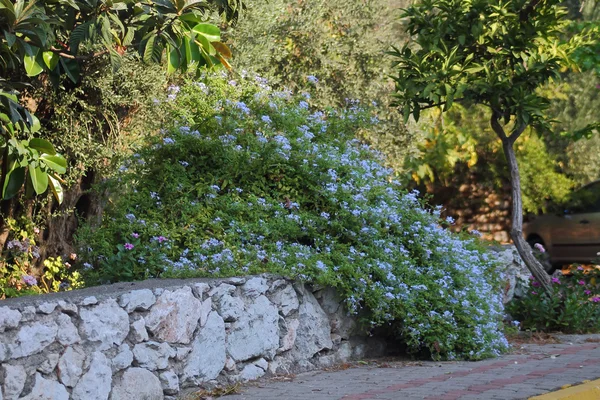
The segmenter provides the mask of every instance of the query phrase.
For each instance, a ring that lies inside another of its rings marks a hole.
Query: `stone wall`
[[[31,400],[132,400],[173,399],[191,390],[252,380],[264,375],[293,373],[328,366],[354,358],[380,354],[385,347],[382,342],[357,335],[356,321],[348,316],[334,291],[330,289],[312,290],[306,286],[276,277],[266,276],[212,280],[159,280],[120,284],[57,294],[0,301],[0,400],[24,399]]]

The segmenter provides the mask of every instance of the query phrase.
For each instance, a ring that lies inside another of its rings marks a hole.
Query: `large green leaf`
[[[48,167],[60,174],[64,174],[66,172],[67,164],[65,158],[59,155],[42,154],[39,159]]]
[[[9,199],[15,196],[21,188],[24,182],[25,178],[25,168],[19,167],[17,163],[13,163],[14,168],[7,172],[5,179],[2,195],[3,200]]]
[[[57,65],[59,61],[59,55],[51,51],[45,51],[47,52],[43,52],[43,58],[45,65],[49,68],[47,69],[53,70]]]
[[[54,176],[50,175],[48,175],[49,180],[49,184],[54,196],[60,205],[62,203],[64,199],[64,192],[62,186],[58,180]]]
[[[76,60],[70,59],[61,58],[60,63],[68,77],[73,83],[77,83],[79,81],[80,73],[80,68],[78,63]]]
[[[216,42],[221,41],[220,30],[217,26],[210,24],[204,23],[195,25],[192,29],[192,31],[198,34],[200,34],[207,38],[211,42]]]
[[[29,141],[29,146],[37,150],[41,153],[46,153],[50,155],[52,155],[56,154],[56,152],[53,145],[47,140],[39,138],[34,138]]]
[[[43,193],[47,190],[48,184],[48,174],[32,163],[30,164],[28,169],[29,171],[29,175],[33,188],[38,195]]]
[[[26,54],[23,59],[24,64],[26,73],[28,76],[33,77],[39,75],[44,70],[42,65],[39,62],[38,56],[39,49],[36,49],[32,55]]]

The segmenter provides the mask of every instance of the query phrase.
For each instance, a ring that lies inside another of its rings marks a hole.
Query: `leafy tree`
[[[392,51],[398,73],[396,77],[396,103],[402,110],[407,121],[411,115],[418,121],[422,109],[440,107],[444,111],[449,110],[455,102],[467,105],[482,104],[490,109],[490,125],[500,140],[507,161],[512,189],[512,223],[511,236],[521,256],[534,276],[548,292],[552,291],[549,277],[532,253],[522,234],[522,204],[520,176],[514,145],[528,126],[549,129],[549,122],[545,113],[550,102],[537,90],[551,80],[560,78],[561,68],[572,65],[569,55],[584,39],[582,35],[574,35],[569,41],[563,41],[566,11],[557,0],[471,0],[424,0],[405,10],[404,17],[408,18],[408,31],[416,40]]]
[[[14,198],[25,182],[26,194],[44,194],[49,184],[58,202],[63,201],[59,175],[66,171],[67,163],[48,140],[30,137],[42,128],[38,120],[24,105],[24,92],[33,85],[53,85],[58,91],[79,84],[81,72],[93,73],[98,71],[84,67],[96,58],[108,57],[114,71],[120,67],[123,55],[136,51],[145,62],[161,62],[166,55],[169,71],[181,70],[187,71],[201,65],[228,64],[224,57],[230,57],[230,51],[220,40],[220,28],[205,22],[208,12],[216,8],[234,18],[241,5],[235,2],[188,0],[162,0],[141,2],[98,0],[0,0],[0,101],[0,132],[3,150],[0,180],[2,199]]]

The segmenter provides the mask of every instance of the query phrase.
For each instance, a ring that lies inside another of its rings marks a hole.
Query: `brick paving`
[[[430,400],[500,400],[523,399],[555,390],[566,384],[575,384],[585,380],[600,378],[600,343],[590,343],[580,339],[569,343],[570,338],[565,336],[562,343],[539,345],[530,344],[521,346],[516,352],[499,358],[474,362],[383,362],[336,371],[319,371],[301,374],[288,381],[266,380],[247,385],[239,394],[225,396],[225,400],[368,400],[372,399],[405,400],[423,399]]]

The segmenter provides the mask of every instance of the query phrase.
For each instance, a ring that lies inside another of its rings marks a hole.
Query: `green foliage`
[[[491,128],[484,107],[466,107],[456,103],[449,112],[428,111],[422,119],[420,125],[424,131],[422,142],[418,145],[419,153],[406,159],[407,164],[406,169],[411,172],[414,181],[425,184],[431,188],[452,185],[457,171],[467,169],[479,177],[478,184],[489,185],[500,192],[509,179],[505,166],[505,160],[500,143]],[[523,211],[534,213],[547,210],[548,203],[559,203],[565,200],[571,188],[575,186],[573,181],[565,175],[542,139],[533,132],[527,131],[516,147],[516,153],[522,176]]]
[[[320,106],[346,106],[348,99],[361,99],[364,103],[375,102],[380,106],[379,124],[358,134],[387,156],[387,163],[400,173],[403,169],[403,158],[414,150],[415,133],[405,127],[397,110],[388,106],[394,86],[389,76],[391,60],[385,52],[392,44],[407,37],[402,24],[398,22],[399,8],[409,5],[409,0],[390,1],[386,0],[349,0],[342,2],[318,0],[304,0],[296,2],[281,0],[258,0],[249,4],[243,18],[232,27],[227,28],[224,35],[231,44],[235,56],[232,62],[238,71],[252,71],[268,78],[272,85],[279,88],[289,88],[296,91],[309,90],[314,93],[313,102]],[[318,78],[318,85],[313,85],[314,78]]]
[[[553,78],[558,78],[561,67],[567,63],[575,41],[566,43],[561,42],[566,12],[560,5],[560,1],[529,2],[514,0],[505,2],[481,0],[466,2],[458,0],[425,0],[406,10],[404,17],[409,18],[408,30],[411,35],[418,35],[414,41],[394,50],[392,54],[396,59],[398,74],[395,78],[397,104],[403,109],[405,120],[412,114],[417,121],[422,108],[440,105],[447,111],[455,101],[487,105],[507,124],[514,116],[515,126],[547,124],[543,113],[549,102],[535,90]]]
[[[553,278],[553,284],[556,292],[552,295],[548,295],[539,291],[539,283],[532,279],[529,290],[525,297],[515,300],[508,305],[507,310],[512,317],[520,322],[521,329],[549,332],[576,333],[590,333],[600,331],[600,298],[599,294],[600,272],[596,269],[586,270],[582,267],[575,268],[572,275],[559,278]]]
[[[448,224],[439,219],[439,209],[427,210],[414,192],[406,192],[396,182],[378,154],[354,138],[357,132],[376,123],[373,112],[354,101],[346,109],[314,109],[305,95],[296,97],[289,92],[272,90],[264,79],[228,81],[211,75],[204,80],[170,88],[169,100],[162,105],[169,118],[161,134],[140,149],[124,166],[124,172],[105,184],[112,188],[108,208],[100,226],[86,225],[78,232],[80,262],[90,283],[158,277],[227,276],[269,272],[337,288],[345,299],[349,310],[363,319],[365,330],[389,323],[413,353],[447,359],[460,357],[476,359],[503,352],[507,344],[501,333],[502,303],[494,282],[495,261],[473,237],[460,238],[443,228]]]
[[[0,134],[3,138],[2,199],[13,197],[25,181],[27,192],[44,193],[49,184],[58,202],[62,201],[62,191],[57,174],[63,173],[67,162],[49,146],[51,161],[32,145],[29,139],[40,127],[38,120],[18,102],[17,91],[37,80],[44,82],[48,79],[57,88],[62,88],[64,75],[74,84],[79,83],[81,71],[85,69],[85,63],[95,58],[107,56],[114,70],[120,69],[123,54],[130,50],[136,51],[145,62],[160,62],[166,52],[170,71],[195,69],[201,65],[228,65],[224,58],[230,55],[229,48],[220,42],[220,31],[218,27],[205,23],[208,11],[214,8],[215,3],[195,1],[168,1],[143,4],[127,2],[71,0],[61,0],[50,2],[31,0],[0,0],[0,77]],[[238,12],[231,5],[216,2],[221,11]],[[35,79],[43,73],[43,79]]]
[[[62,261],[61,257],[56,258],[48,258],[44,263],[44,270],[40,279],[36,278],[36,269],[35,261],[40,258],[39,248],[36,244],[33,225],[26,218],[21,221],[9,220],[10,229],[14,232],[18,232],[14,239],[8,242],[6,250],[2,252],[0,268],[0,299],[35,294],[55,292],[79,288],[84,285],[79,272],[72,269],[70,264]]]

